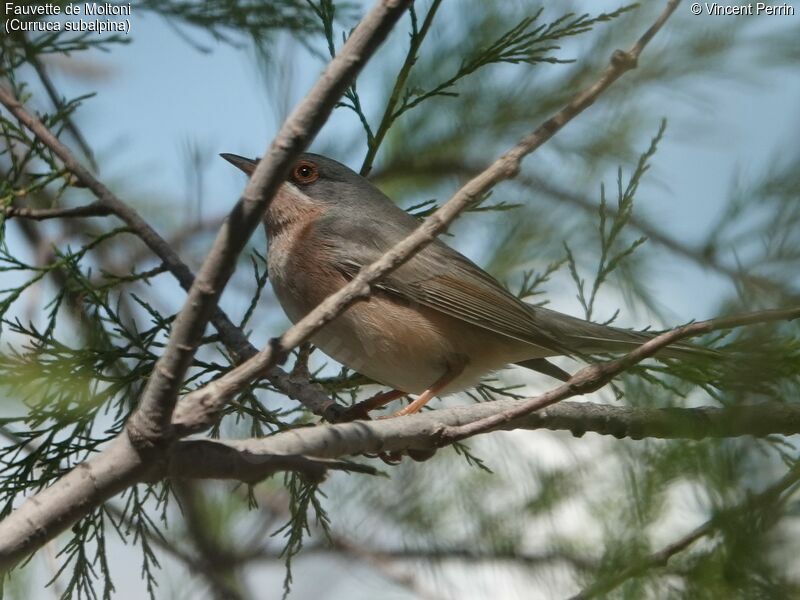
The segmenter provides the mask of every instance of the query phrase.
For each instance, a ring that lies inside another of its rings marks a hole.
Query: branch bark
[[[777,434],[791,435],[800,433],[800,405],[769,403],[723,408],[706,406],[695,408],[636,408],[567,401],[509,420],[499,420],[491,431],[508,430],[539,430],[568,431],[577,436],[582,436],[588,432],[620,438],[699,439],[711,437],[734,437],[748,435],[760,437]],[[241,451],[255,455],[303,455],[330,459],[356,454],[436,449],[442,445],[439,439],[442,429],[473,423],[513,409],[526,401],[504,399],[491,402],[436,410],[393,419],[323,425],[280,433],[269,437],[227,441],[223,443]]]
[[[376,475],[380,472],[372,466],[345,461],[329,460],[296,455],[278,455],[254,454],[244,450],[239,450],[224,441],[204,440],[190,440],[177,442],[168,453],[167,460],[161,467],[150,473],[149,477],[156,480],[161,478],[233,480],[254,484],[278,472],[285,471],[294,471],[302,473],[309,479],[315,481],[322,481],[329,470],[336,470]]]

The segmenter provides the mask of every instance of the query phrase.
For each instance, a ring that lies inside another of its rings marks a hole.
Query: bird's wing
[[[482,271],[478,270],[459,255],[442,256],[440,252],[423,251],[380,281],[375,287],[405,300],[420,304],[480,327],[548,350],[555,354],[560,353],[558,340],[549,336],[546,328],[537,323],[536,315],[525,305]],[[347,276],[352,276],[371,261],[365,262],[363,256],[358,257],[348,256],[339,261],[337,268]]]
[[[546,309],[526,304],[505,289],[491,276],[467,258],[443,243],[436,240],[380,281],[375,287],[411,302],[415,302],[477,326],[542,348],[550,355],[625,351],[645,341],[651,336],[596,324]],[[335,268],[348,277],[352,277],[363,267],[373,262],[411,231],[419,222],[404,214],[408,219],[389,218],[379,221],[362,215],[346,221],[321,219],[315,228],[315,242],[323,245]]]

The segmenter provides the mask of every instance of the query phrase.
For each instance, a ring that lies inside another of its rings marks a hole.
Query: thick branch
[[[296,471],[302,473],[312,480],[321,481],[328,470],[337,470],[376,475],[378,470],[368,465],[344,461],[328,460],[295,455],[275,455],[253,454],[245,450],[239,450],[224,441],[202,440],[189,440],[176,443],[169,453],[167,461],[163,468],[151,473],[149,477],[157,479],[164,477],[188,479],[209,479],[234,480],[249,483],[256,483],[279,471]]]
[[[52,539],[90,511],[118,493],[141,480],[150,468],[135,450],[126,435],[116,437],[107,449],[71,470],[50,486],[24,502],[21,506],[0,522],[0,573],[6,572],[17,563]]]
[[[745,436],[763,437],[776,434],[791,435],[800,433],[800,405],[774,402],[721,408],[708,406],[689,408],[645,408],[618,406],[585,402],[564,401],[512,422],[524,429],[543,429],[568,431],[579,437],[588,432],[638,440],[646,438],[671,439],[688,439],[723,438]]]
[[[800,306],[788,309],[756,312],[698,322],[677,328],[652,338],[621,358],[584,367],[563,384],[541,395],[520,401],[501,401],[376,422],[370,421],[289,432],[265,439],[245,442],[246,446],[234,446],[244,450],[264,444],[264,451],[270,454],[297,454],[332,457],[359,453],[433,448],[497,429],[511,429],[524,426],[525,419],[531,419],[541,428],[548,418],[540,411],[566,398],[596,391],[617,376],[668,345],[692,336],[753,324],[789,320],[800,318]],[[739,407],[717,415],[716,422],[696,423],[686,429],[684,414],[703,414],[694,409],[683,409],[691,412],[653,412],[652,430],[663,432],[663,427],[685,424],[676,430],[677,437],[692,437],[700,435],[717,435],[727,427],[733,428],[729,435],[776,433],[793,433],[798,424],[797,409],[786,408],[767,412],[758,406],[755,415],[747,415],[748,407]],[[228,396],[224,377],[183,398],[173,423],[180,434],[188,434],[208,425],[206,421],[197,419],[198,415],[206,415],[205,406],[216,407]],[[570,424],[569,429],[577,433],[590,430],[590,425],[604,429],[598,432],[621,436],[641,437],[648,424],[639,416],[635,429],[623,421],[615,428],[595,413],[588,423]],[[223,394],[222,399],[212,396],[216,392]],[[715,410],[708,408],[704,419]],[[562,414],[560,423],[569,422]],[[305,440],[296,446],[301,435]]]
[[[711,407],[658,409],[625,407],[583,402],[562,402],[527,415],[498,423],[493,430],[542,429],[568,431],[579,437],[588,432],[620,438],[700,439],[709,437],[764,436],[776,434],[791,435],[800,433],[800,405],[769,403],[725,408]],[[444,428],[470,424],[510,410],[522,404],[524,400],[502,399],[497,401],[435,410],[394,419],[323,425],[280,433],[269,437],[225,442],[231,447],[257,455],[302,455],[326,458],[334,458],[365,453],[390,452],[409,450],[430,450],[440,446],[439,435]]]
[[[40,546],[52,539],[54,529],[63,530],[87,512],[133,484],[165,477],[187,479],[232,479],[254,484],[280,471],[298,471],[313,480],[321,480],[329,469],[374,475],[380,472],[369,465],[299,456],[287,456],[253,455],[246,451],[239,451],[224,443],[207,440],[181,441],[174,446],[163,460],[146,463],[132,446],[126,435],[120,435],[115,438],[109,448],[67,473],[54,485],[42,491],[0,523],[0,572],[6,572],[31,551],[30,546]],[[21,440],[13,431],[3,430],[2,434],[18,444]],[[34,446],[25,449],[33,453],[38,449]]]
[[[537,149],[574,118],[590,106],[611,85],[625,73],[634,68],[644,47],[675,9],[679,2],[671,0],[654,25],[626,52],[616,51],[605,71],[596,82],[574,95],[568,104],[547,120],[455,193],[447,202],[431,215],[413,232],[383,255],[380,259],[365,267],[346,285],[326,299],[301,320],[258,354],[211,384],[183,398],[176,410],[176,420],[192,430],[208,427],[229,398],[245,388],[274,365],[284,360],[287,353],[310,338],[316,331],[335,318],[354,303],[369,296],[371,284],[401,265],[432,241],[452,223],[464,210],[477,202],[498,183],[517,175],[523,158]]]

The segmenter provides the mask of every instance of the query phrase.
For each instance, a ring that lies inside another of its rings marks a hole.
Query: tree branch
[[[508,424],[517,424],[520,429],[541,429],[568,431],[579,438],[587,432],[637,440],[646,438],[667,439],[687,439],[724,438],[746,436],[763,437],[776,434],[791,435],[800,433],[800,405],[770,402],[727,407],[723,408],[708,406],[689,408],[672,407],[656,408],[627,407],[586,402],[564,401],[531,414]]]
[[[121,491],[142,480],[151,467],[144,462],[125,434],[116,437],[104,451],[74,468],[59,479],[52,485],[26,500],[23,504],[0,522],[0,573],[6,572],[17,563],[52,539],[90,511]]]
[[[347,461],[328,460],[295,455],[277,455],[255,454],[237,448],[225,441],[205,440],[184,440],[176,443],[168,454],[166,463],[160,468],[150,473],[149,477],[155,480],[163,478],[234,480],[254,484],[280,471],[294,471],[302,473],[312,481],[322,481],[328,470],[335,470],[374,475],[379,474],[379,470],[371,466]]]
[[[0,207],[0,213],[7,218],[22,218],[39,221],[56,218],[89,217],[95,217],[108,216],[114,214],[113,210],[100,202],[94,202],[84,206],[68,208],[59,208],[39,209],[14,206]]]
[[[576,93],[566,105],[489,166],[459,189],[449,200],[430,216],[414,231],[384,254],[380,259],[365,267],[346,285],[330,296],[276,340],[272,342],[258,354],[214,382],[184,397],[176,408],[176,420],[192,430],[204,429],[213,423],[219,411],[231,397],[248,386],[250,382],[264,374],[272,366],[284,360],[288,352],[307,340],[317,331],[357,301],[369,296],[372,284],[401,265],[432,241],[467,208],[480,201],[488,191],[500,182],[518,175],[523,158],[540,147],[569,122],[591,105],[611,85],[625,73],[634,68],[644,47],[677,7],[678,0],[670,0],[660,17],[627,52],[616,50],[601,77],[587,88]]]
[[[27,37],[23,33],[22,38],[28,59],[34,68],[50,99],[57,111],[61,112],[65,110],[63,98],[56,88],[50,77],[44,64],[35,52],[31,51],[30,44]],[[72,118],[72,114],[66,114],[64,118],[65,129],[70,133],[75,141],[94,170],[98,169],[97,168],[94,155],[90,146]]]
[[[756,312],[698,322],[677,328],[654,337],[621,358],[584,367],[563,384],[541,395],[523,400],[501,400],[490,403],[380,421],[363,421],[326,427],[321,426],[278,434],[265,439],[228,443],[234,448],[255,453],[321,456],[330,458],[352,454],[406,450],[429,450],[489,431],[522,427],[533,428],[567,428],[578,435],[596,426],[599,433],[636,437],[648,435],[642,431],[651,428],[653,436],[668,436],[671,430],[676,437],[695,437],[705,435],[764,435],[770,433],[793,433],[800,424],[800,407],[787,407],[765,412],[762,406],[725,409],[650,409],[651,423],[636,409],[628,409],[615,425],[605,418],[615,411],[612,407],[595,409],[588,419],[567,409],[546,415],[535,413],[567,398],[595,391],[632,366],[651,356],[667,345],[692,336],[748,325],[800,318],[800,306],[788,309]],[[185,397],[175,414],[174,427],[182,436],[208,425],[204,420],[199,421],[196,400],[204,406],[216,407],[222,402],[211,394],[216,390],[227,398],[226,383],[224,377]],[[703,422],[697,422],[697,415],[702,415]]]
[[[531,414],[499,422],[492,431],[518,429],[568,431],[579,437],[588,432],[620,438],[701,439],[709,437],[764,436],[776,434],[791,435],[800,433],[800,405],[769,403],[723,408],[706,406],[695,408],[638,408],[579,402],[562,402]],[[395,452],[410,450],[431,450],[440,446],[439,436],[442,429],[476,422],[512,409],[526,401],[503,399],[492,402],[435,410],[393,419],[324,425],[279,433],[269,437],[225,441],[227,445],[254,455],[301,455],[325,458],[335,458],[366,453]]]
[[[143,458],[143,448],[154,441],[155,459],[160,455],[158,442],[168,437],[172,410],[183,376],[223,287],[231,272],[238,252],[257,225],[267,203],[282,181],[293,159],[320,128],[343,92],[388,33],[411,0],[382,0],[367,14],[306,97],[290,116],[254,173],[240,201],[223,227],[189,294],[184,308],[174,323],[169,343],[152,376],[141,400],[140,407],[129,421],[133,425],[113,440],[109,448],[81,464],[41,492],[30,498],[0,523],[0,571],[5,571],[111,496],[140,480],[152,466],[153,460]],[[121,202],[74,158],[67,148],[37,119],[28,113],[16,98],[0,85],[0,101],[65,163],[66,167],[106,205],[111,207],[117,215],[129,217],[148,245],[158,247],[163,241],[135,212]],[[181,271],[182,263],[164,260],[169,265]]]
[[[93,206],[99,205],[107,208],[130,227],[153,253],[160,258],[185,291],[189,291],[195,280],[195,276],[169,243],[154,230],[135,210],[120,199],[79,162],[67,147],[37,118],[28,112],[24,107],[8,90],[0,85],[0,102],[44,144],[60,158],[64,165],[84,187],[90,189],[98,200]],[[334,421],[343,409],[329,398],[320,387],[291,379],[281,368],[273,367],[264,375],[272,384],[288,396],[302,403],[306,408],[330,421]],[[242,330],[236,326],[219,307],[215,306],[210,319],[228,350],[239,360],[244,360],[257,354],[258,350],[250,343]]]

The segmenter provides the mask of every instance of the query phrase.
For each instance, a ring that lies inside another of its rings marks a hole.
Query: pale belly
[[[421,306],[409,307],[380,294],[354,305],[314,335],[311,341],[334,360],[378,382],[401,391],[418,394],[429,388],[448,373],[456,376],[439,394],[443,395],[474,386],[485,375],[512,363],[540,356],[535,347],[493,333]],[[296,322],[315,307],[288,293],[281,293],[276,287],[276,293],[290,320]]]

